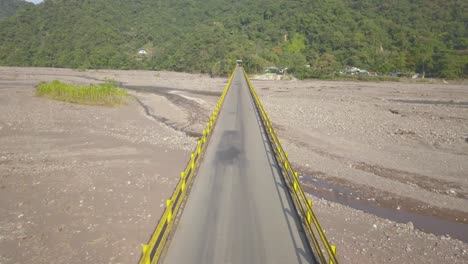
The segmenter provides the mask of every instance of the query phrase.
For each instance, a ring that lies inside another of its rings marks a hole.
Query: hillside
[[[346,66],[354,66],[384,73],[392,71],[425,73],[429,77],[460,78],[468,76],[468,20],[466,12],[468,5],[465,0],[396,0],[383,2],[378,0],[261,0],[257,1],[239,0],[161,0],[157,1],[147,0],[46,0],[42,5],[28,6],[15,16],[0,22],[0,65],[65,67],[82,68],[159,69],[194,72],[210,72],[214,74],[226,74],[236,58],[243,59],[250,71],[260,70],[265,66],[275,65],[289,68],[301,77],[311,77],[327,75]],[[139,55],[139,49],[145,49],[149,54]]]
[[[28,3],[22,0],[1,0],[0,3],[0,19],[7,18],[5,17],[13,16],[20,7]]]

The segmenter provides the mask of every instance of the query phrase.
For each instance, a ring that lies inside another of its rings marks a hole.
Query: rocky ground
[[[304,187],[316,198],[316,210],[329,234],[338,246],[346,262],[425,263],[467,262],[468,258],[467,250],[468,230],[468,86],[464,84],[453,85],[425,83],[371,83],[355,82],[295,81],[288,82],[256,81],[255,85],[286,149],[301,175]]]
[[[164,200],[169,196],[204,124],[227,80],[200,75],[166,72],[134,71],[78,71],[63,69],[26,68],[0,68],[0,263],[136,263],[140,256],[140,244],[148,240],[163,209]],[[300,173],[304,187],[312,196],[317,215],[332,243],[338,246],[338,257],[345,263],[468,263],[468,105],[468,86],[463,84],[335,82],[315,81],[253,81],[286,150]],[[88,84],[113,79],[128,89],[132,97],[127,106],[116,108],[81,106],[34,97],[34,86],[39,82],[55,79],[78,84]]]

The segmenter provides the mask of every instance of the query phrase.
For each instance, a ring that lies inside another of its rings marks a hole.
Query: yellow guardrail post
[[[168,211],[167,222],[169,223],[171,221],[172,215],[172,210],[171,205],[172,207],[172,201],[170,200],[166,200],[166,207]]]
[[[182,183],[181,187],[182,191],[185,191],[185,185],[186,187],[185,178],[186,176],[185,171],[182,171],[180,175],[180,180]]]
[[[335,258],[336,258],[336,246],[332,245],[331,244],[331,249]],[[335,262],[331,259],[330,258],[329,264],[335,264]]]
[[[296,172],[294,172],[294,190],[297,191],[298,187],[298,173]]]
[[[142,255],[145,256],[148,251],[149,245],[147,244],[142,244]],[[146,258],[143,262],[142,264],[150,264],[150,262],[149,258]]]
[[[193,153],[191,153],[190,166],[193,171],[195,164],[195,154]]]
[[[197,154],[199,155],[201,153],[202,141],[203,140],[198,140],[197,145]]]

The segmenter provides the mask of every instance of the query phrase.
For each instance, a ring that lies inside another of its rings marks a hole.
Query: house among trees
[[[142,49],[138,51],[138,54],[143,55],[148,55],[148,52],[144,49]]]
[[[343,70],[345,71],[340,71],[341,74],[352,75],[370,75],[368,71],[366,70],[355,67],[347,67]]]

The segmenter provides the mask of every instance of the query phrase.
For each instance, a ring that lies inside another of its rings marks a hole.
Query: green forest
[[[0,0],[0,19],[5,18],[11,16],[13,16],[19,8],[27,4],[29,4],[28,3],[22,0]]]
[[[15,15],[0,20],[0,66],[29,66],[68,67],[80,69],[96,68],[166,70],[209,73],[216,75],[225,75],[231,70],[236,59],[242,59],[249,72],[260,72],[266,66],[286,67],[300,78],[320,77],[330,75],[347,66],[352,66],[385,74],[389,72],[423,73],[428,77],[453,78],[464,78],[468,76],[468,0],[256,0],[46,0],[38,5],[28,4],[21,7]],[[138,54],[143,48],[148,54]]]

